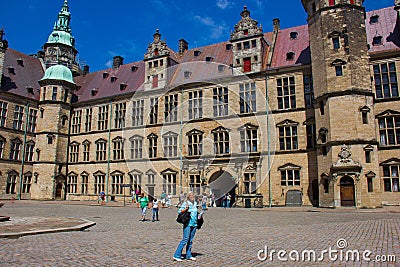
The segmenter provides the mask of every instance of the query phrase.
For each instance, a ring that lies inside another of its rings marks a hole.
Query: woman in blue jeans
[[[191,251],[194,237],[196,232],[197,224],[198,213],[197,208],[197,202],[195,201],[195,197],[193,192],[189,192],[187,195],[186,200],[182,205],[178,211],[178,214],[188,211],[192,214],[189,223],[183,225],[183,237],[173,257],[173,261],[182,261],[181,257],[182,255],[182,251],[186,244],[186,259],[194,261],[197,259],[191,255]]]

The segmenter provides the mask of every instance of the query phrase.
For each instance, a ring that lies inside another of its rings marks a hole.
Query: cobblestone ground
[[[400,213],[359,211],[328,212],[282,211],[252,211],[245,209],[210,209],[205,216],[205,225],[197,232],[194,242],[193,250],[197,257],[197,262],[189,262],[177,263],[172,261],[172,256],[182,234],[181,226],[175,222],[177,208],[160,210],[160,222],[139,222],[140,210],[132,207],[116,207],[52,204],[17,204],[7,205],[0,210],[3,215],[13,216],[68,217],[82,218],[95,221],[97,225],[82,232],[73,232],[28,236],[17,239],[0,239],[0,266],[144,266],[356,266],[400,266]],[[320,252],[331,247],[335,250],[337,241],[343,237],[349,245],[345,249],[371,250],[373,254],[396,255],[398,263],[356,262],[335,261],[330,263],[327,254],[323,262],[279,262],[276,255],[273,261],[260,261],[257,257],[257,252],[266,246],[277,251],[283,249],[287,251],[310,249]]]

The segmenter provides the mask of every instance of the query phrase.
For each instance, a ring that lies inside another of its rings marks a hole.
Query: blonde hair
[[[189,197],[191,196],[189,195],[193,195],[194,197],[194,192],[193,191],[189,191],[186,196],[186,199],[190,201]]]

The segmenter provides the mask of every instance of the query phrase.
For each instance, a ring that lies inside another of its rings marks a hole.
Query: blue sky
[[[187,40],[190,48],[197,47],[228,40],[230,32],[239,20],[243,6],[247,5],[252,17],[258,20],[263,26],[264,31],[272,31],[272,19],[278,17],[281,21],[281,27],[286,28],[306,24],[306,16],[300,0],[204,0],[200,1],[176,0],[116,0],[112,1],[100,0],[95,1],[69,0],[69,4],[72,15],[71,25],[80,59],[91,67],[91,72],[107,68],[113,56],[121,55],[125,58],[125,62],[134,62],[142,59],[148,44],[151,40],[155,29],[159,28],[163,38],[172,49],[177,50],[179,39],[183,38]],[[7,39],[11,48],[29,54],[38,52],[46,41],[63,3],[63,0],[0,0],[0,27],[4,26]],[[364,4],[368,11],[394,5],[394,0],[366,0]]]

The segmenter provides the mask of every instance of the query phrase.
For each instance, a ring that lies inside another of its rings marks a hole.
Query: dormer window
[[[332,37],[333,48],[335,49],[339,49],[340,47],[340,38],[338,37],[334,37],[333,39]]]
[[[14,74],[15,76],[15,70],[13,66],[12,65],[8,65],[10,66],[7,66],[7,69],[10,74]]]
[[[127,88],[127,84],[125,83],[121,83],[120,86],[120,90],[122,91],[126,89]]]
[[[382,45],[382,36],[377,36],[373,38],[373,44],[374,46],[381,45]]]
[[[28,93],[30,94],[34,94],[34,92],[33,87],[29,86],[27,87],[26,88]]]
[[[371,16],[370,20],[370,24],[375,24],[379,22],[379,15],[374,15],[372,16]]]
[[[189,71],[185,71],[184,74],[184,78],[187,79],[191,77],[192,73]]]
[[[131,67],[131,71],[134,72],[136,72],[138,70],[138,66],[135,66],[135,65]]]
[[[225,65],[220,64],[219,66],[218,64],[218,70],[219,72],[223,72],[225,69]]]
[[[202,51],[196,50],[194,52],[194,56],[196,57],[200,56],[201,52]]]
[[[297,39],[298,35],[298,33],[296,32],[291,32],[290,35],[290,39],[293,39],[291,40]]]
[[[226,44],[226,50],[229,51],[232,49],[232,44]]]
[[[295,56],[295,53],[293,52],[288,52],[286,56],[286,60],[289,61],[290,61],[294,60]]]
[[[21,58],[19,58],[16,60],[18,65],[20,66],[24,66],[23,59]]]
[[[213,61],[213,57],[209,56],[206,57],[206,62],[212,62]]]
[[[107,79],[109,77],[109,73],[105,72],[103,72],[103,79]]]
[[[117,78],[116,76],[112,76],[110,80],[112,84],[113,83],[116,82]]]
[[[91,95],[94,96],[96,96],[98,92],[99,91],[95,88],[94,87],[91,91]]]

